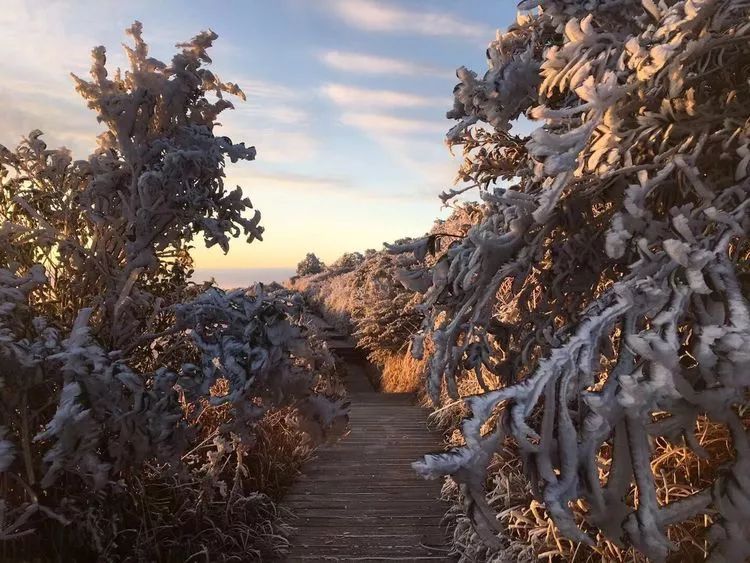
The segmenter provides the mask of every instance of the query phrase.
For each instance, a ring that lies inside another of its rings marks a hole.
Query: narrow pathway
[[[426,452],[440,449],[440,438],[426,429],[426,413],[415,405],[412,394],[385,394],[374,390],[367,375],[372,367],[350,341],[327,328],[329,346],[344,360],[347,370],[346,384],[351,402],[350,433],[337,443],[320,449],[315,460],[311,461],[286,498],[286,505],[297,517],[294,524],[298,531],[291,539],[292,549],[287,561],[450,561],[442,519],[447,506],[439,500],[440,486],[439,481],[426,481],[416,475],[410,464]]]

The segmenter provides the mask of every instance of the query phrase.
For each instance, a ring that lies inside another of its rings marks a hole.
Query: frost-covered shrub
[[[352,334],[359,348],[367,352],[369,359],[381,368],[381,389],[388,392],[402,392],[420,390],[425,370],[420,361],[414,361],[410,353],[411,338],[419,329],[424,314],[417,308],[418,298],[413,292],[427,290],[429,282],[418,261],[404,253],[394,254],[392,248],[410,248],[414,245],[424,246],[423,257],[429,264],[442,256],[456,240],[461,238],[482,213],[479,206],[473,203],[464,203],[456,206],[447,220],[436,220],[426,240],[401,239],[379,251],[370,249],[363,253],[346,253],[319,274],[294,279],[292,287],[300,291],[314,308],[341,331]],[[434,255],[427,256],[428,245]]]
[[[415,309],[416,302],[412,293],[408,291],[398,282],[395,273],[411,266],[411,263],[400,258],[396,259],[384,252],[379,252],[363,261],[355,271],[352,280],[353,287],[356,288],[356,301],[351,313],[355,330],[354,335],[359,346],[367,351],[373,361],[379,362],[387,355],[406,351],[410,337],[419,327],[422,317]]]
[[[332,270],[349,271],[353,270],[363,262],[364,256],[358,252],[353,252],[349,253],[345,253],[332,263],[329,268]]]
[[[460,68],[449,143],[463,146],[465,159],[459,177],[480,189],[483,217],[423,274],[431,277],[420,307],[426,319],[412,349],[419,355],[425,338],[431,342],[428,390],[437,401],[443,386],[452,398],[459,398],[458,377],[468,371],[493,374],[499,385],[478,379],[482,392],[465,399],[470,415],[461,425],[462,445],[442,454],[428,456],[414,467],[425,476],[451,475],[461,486],[468,515],[490,552],[501,553],[498,522],[485,497],[487,467],[506,442],[515,445],[533,493],[565,537],[593,546],[604,537],[616,545],[632,547],[654,560],[663,560],[675,546],[668,539],[674,526],[698,522],[692,548],[703,544],[716,562],[750,558],[750,443],[746,425],[750,332],[748,305],[750,90],[743,70],[750,60],[750,13],[744,1],[530,0],[522,2],[518,21],[489,45],[489,69],[483,77]],[[707,457],[710,471],[687,476],[678,495],[669,495],[656,471],[661,447]],[[695,425],[720,429],[732,452],[728,460],[712,454]],[[434,246],[434,238],[394,248],[426,256]],[[515,134],[518,117],[533,119],[537,127],[528,138]],[[464,190],[457,189],[442,195],[446,202]]]
[[[317,274],[321,272],[325,269],[325,264],[313,253],[308,253],[303,260],[298,263],[296,270],[296,274],[299,276],[305,276]]]
[[[0,549],[7,554],[5,540],[22,540],[53,521],[70,526],[88,548],[101,554],[107,541],[115,541],[118,515],[101,535],[86,517],[91,494],[128,496],[128,487],[144,464],[158,465],[163,475],[190,479],[214,477],[186,464],[210,412],[222,408],[226,418],[209,432],[222,441],[201,445],[199,457],[219,460],[225,443],[232,441],[238,469],[255,442],[254,429],[267,413],[288,407],[295,431],[319,434],[340,426],[346,415],[337,401],[313,395],[321,358],[308,347],[300,328],[301,299],[285,290],[268,293],[261,287],[225,292],[213,287],[189,285],[191,243],[197,235],[227,251],[230,238],[260,239],[259,213],[246,217],[251,205],[240,189],[226,190],[223,179],[226,161],[253,160],[255,149],[214,134],[218,113],[233,106],[223,95],[244,96],[236,85],[222,82],[205,66],[215,33],[202,33],[180,47],[169,65],[150,57],[138,22],[128,30],[134,44],[126,48],[131,68],[108,76],[104,47],[94,48],[90,82],[75,78],[78,90],[106,127],[95,153],[86,160],[73,160],[68,150],[49,150],[36,130],[13,152],[0,146],[0,448]],[[235,491],[245,499],[250,492],[244,486]]]
[[[370,355],[370,359],[381,364],[388,357],[397,353],[402,354],[407,351],[410,337],[419,327],[422,315],[414,309],[416,301],[413,293],[405,288],[399,281],[397,274],[416,264],[415,259],[405,256],[394,256],[384,251],[368,252],[365,256],[359,253],[346,253],[320,274],[295,280],[293,287],[299,289],[310,303],[325,317],[341,330],[353,333],[358,345]]]
[[[296,276],[290,279],[290,286],[292,290],[300,292],[305,298],[306,303],[318,314],[322,316],[327,322],[343,333],[347,333],[352,330],[351,313],[354,307],[354,296],[351,284],[352,272],[331,272],[325,269],[323,272],[309,276]]]

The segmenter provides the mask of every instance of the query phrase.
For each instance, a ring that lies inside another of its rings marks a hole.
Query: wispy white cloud
[[[358,112],[350,111],[342,114],[340,120],[344,124],[357,129],[380,146],[396,168],[405,172],[405,190],[394,195],[390,193],[389,198],[403,202],[408,201],[437,202],[437,195],[442,191],[451,187],[459,164],[441,141],[447,129],[444,121],[407,118],[380,112]]]
[[[0,49],[4,54],[2,65],[3,79],[0,85],[0,143],[13,147],[33,129],[41,129],[45,134],[44,138],[50,147],[68,146],[77,158],[83,158],[96,144],[95,137],[102,130],[95,116],[76,92],[69,71],[87,77],[91,49],[97,42],[86,34],[87,30],[65,30],[69,9],[59,3],[51,3],[42,10],[30,0],[5,0],[0,15]]]
[[[284,85],[269,81],[245,77],[236,81],[247,97],[246,101],[238,101],[234,104],[238,114],[231,118],[250,118],[256,122],[260,121],[274,124],[295,125],[299,126],[307,123],[311,114],[305,106],[306,99],[296,91]]]
[[[269,81],[246,77],[237,79],[233,79],[242,89],[249,100],[255,98],[285,100],[294,99],[297,94],[294,90],[284,85]]]
[[[378,138],[380,143],[387,152],[407,170],[418,170],[423,184],[413,186],[418,191],[423,190],[436,200],[439,192],[452,185],[454,179],[460,163],[460,157],[451,156],[450,152],[445,145],[432,140],[409,137],[392,136]]]
[[[284,85],[275,82],[248,77],[240,77],[235,80],[247,97],[246,101],[234,100],[235,110],[222,115],[223,133],[235,140],[255,145],[258,149],[258,160],[264,162],[285,163],[291,166],[311,160],[317,156],[319,145],[317,138],[310,130],[310,97]]]
[[[341,123],[360,129],[365,133],[375,137],[395,135],[430,133],[443,132],[444,126],[433,121],[400,117],[382,113],[356,112],[344,112],[341,117]]]
[[[487,38],[492,33],[492,29],[482,24],[463,20],[455,15],[447,12],[409,9],[394,4],[371,0],[334,0],[333,5],[334,13],[350,25],[357,28],[376,32],[417,34],[428,36],[440,36],[455,37],[474,40]]]
[[[352,189],[351,183],[345,178],[334,176],[321,176],[290,172],[267,172],[255,170],[246,178],[251,186],[251,190],[282,190],[288,192],[310,192],[314,193],[327,192],[346,192]]]
[[[281,193],[298,196],[333,196],[356,202],[379,202],[434,201],[436,197],[434,192],[426,192],[420,189],[396,193],[362,185],[353,179],[337,176],[314,175],[308,174],[278,171],[270,172],[255,169],[239,176],[233,175],[229,179],[232,183],[240,184],[254,200],[254,194],[270,194],[277,195]]]
[[[431,65],[406,60],[372,55],[348,51],[333,50],[320,53],[319,58],[324,64],[333,69],[351,73],[368,74],[385,74],[450,77],[455,74],[451,71]]]
[[[247,146],[254,145],[257,149],[257,161],[282,164],[292,167],[313,161],[319,155],[320,147],[319,138],[306,130],[292,131],[285,131],[272,125],[258,127],[244,120],[234,119],[228,116],[223,119],[225,124],[216,133],[228,136],[235,142],[245,142]]]
[[[444,98],[421,95],[391,90],[369,89],[334,83],[328,83],[321,88],[323,95],[337,105],[347,107],[372,108],[411,108],[435,106],[439,107],[448,105],[448,101]]]
[[[43,88],[35,92],[25,91],[24,84],[9,80],[4,82],[0,92],[0,122],[2,126],[0,133],[0,143],[12,149],[35,128],[44,132],[44,140],[50,148],[65,146],[71,149],[75,158],[82,158],[95,148],[97,135],[102,132],[103,126],[98,123],[93,112],[85,107],[84,101],[74,96],[61,95],[56,88],[48,92]],[[14,89],[17,84],[19,89]]]
[[[3,30],[0,43],[6,55],[3,59],[3,75],[49,87],[51,82],[59,85],[64,84],[69,92],[73,92],[68,72],[85,73],[88,68],[90,50],[96,44],[94,39],[87,36],[85,30],[72,30],[61,24],[68,20],[70,8],[58,2],[49,3],[41,11],[38,5],[30,0],[4,0],[3,8],[0,12],[0,26]]]
[[[263,100],[248,96],[247,101],[234,101],[235,111],[228,114],[224,114],[221,118],[230,121],[245,121],[263,126],[290,125],[300,126],[305,124],[309,121],[310,113],[306,108],[290,103],[280,103],[273,100]]]

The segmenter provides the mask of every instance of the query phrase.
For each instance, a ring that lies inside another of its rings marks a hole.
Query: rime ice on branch
[[[341,404],[313,394],[317,359],[302,337],[298,324],[300,303],[288,291],[269,293],[262,287],[230,292],[187,284],[193,267],[189,252],[195,236],[226,251],[232,238],[243,236],[248,242],[261,238],[260,217],[239,188],[227,190],[224,181],[226,161],[253,160],[255,149],[214,134],[217,116],[232,105],[223,94],[245,97],[236,84],[222,82],[204,66],[211,61],[207,53],[217,35],[207,31],[184,43],[169,65],[150,57],[137,22],[128,30],[134,45],[126,48],[131,68],[108,77],[104,47],[94,48],[90,82],[75,77],[78,90],[106,127],[95,152],[85,161],[74,161],[67,150],[49,150],[36,130],[13,152],[0,146],[0,451],[0,478],[13,482],[0,506],[0,541],[30,534],[43,515],[90,532],[81,514],[88,509],[90,490],[107,488],[148,459],[171,463],[175,472],[192,471],[206,478],[204,468],[187,465],[182,457],[195,435],[195,425],[205,410],[228,404],[232,421],[216,429],[217,440],[200,451],[213,452],[227,433],[251,446],[254,425],[269,409],[292,406],[309,416],[300,424],[319,436],[346,417]],[[224,459],[227,449],[215,451],[214,460]],[[221,381],[225,392],[215,391]]]
[[[506,385],[466,399],[473,415],[461,425],[466,445],[414,464],[424,476],[452,475],[462,486],[470,518],[487,543],[497,544],[498,524],[484,497],[486,466],[508,436],[516,442],[532,487],[561,531],[574,540],[593,544],[596,531],[618,544],[629,544],[656,561],[665,559],[671,547],[666,535],[667,526],[704,514],[713,515],[709,541],[714,561],[741,561],[750,555],[750,443],[740,415],[746,409],[750,378],[750,315],[747,302],[750,217],[750,87],[743,70],[750,62],[750,10],[745,1],[525,0],[517,22],[490,44],[485,77],[460,68],[451,118],[459,121],[447,136],[450,144],[463,147],[465,159],[458,177],[479,187],[484,217],[428,271],[433,280],[422,301],[426,318],[418,342],[428,338],[434,344],[428,375],[430,392],[436,401],[443,387],[456,398],[456,379],[465,369],[488,370]],[[698,418],[726,425],[734,451],[734,461],[718,472],[712,485],[679,499],[658,499],[649,441],[656,436],[705,455],[694,432]],[[524,114],[538,126],[527,138],[514,133],[515,120]],[[613,453],[610,468],[601,479],[597,460],[603,445]],[[579,527],[570,505],[585,500],[586,532]],[[443,195],[447,201],[462,190],[454,190]]]

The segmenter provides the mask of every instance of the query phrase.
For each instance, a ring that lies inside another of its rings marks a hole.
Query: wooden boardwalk
[[[440,438],[426,429],[426,412],[415,405],[412,394],[384,394],[374,390],[367,376],[372,367],[349,340],[330,333],[328,344],[345,362],[347,370],[346,384],[351,402],[350,433],[337,443],[320,449],[286,497],[286,505],[297,517],[294,523],[298,533],[291,538],[292,550],[286,561],[450,561],[444,527],[440,524],[447,506],[439,500],[440,481],[427,481],[416,475],[410,464],[426,452],[440,449]]]

